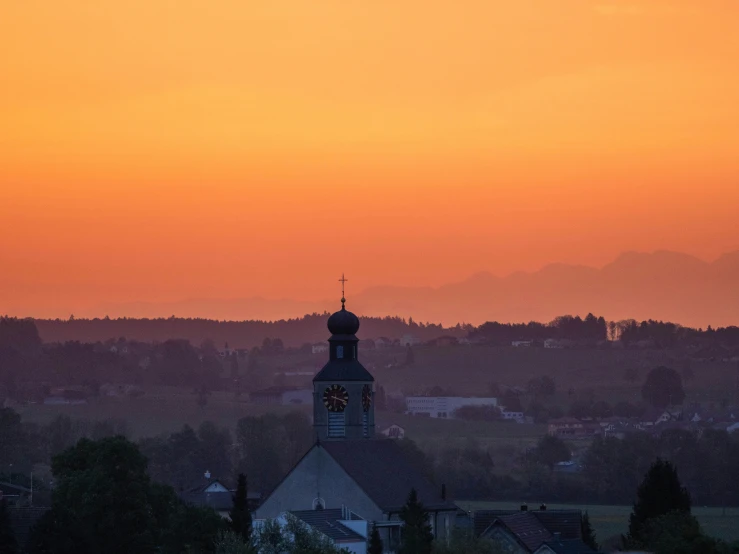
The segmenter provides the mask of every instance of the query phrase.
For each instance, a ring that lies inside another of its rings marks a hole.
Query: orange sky
[[[92,309],[101,302],[167,301],[193,297],[285,297],[312,299],[335,296],[337,275],[346,270],[357,289],[388,283],[439,285],[485,269],[497,273],[536,268],[553,261],[601,265],[625,250],[673,249],[710,259],[739,245],[739,2],[731,0],[235,0],[66,0],[0,0],[0,312],[53,317]]]

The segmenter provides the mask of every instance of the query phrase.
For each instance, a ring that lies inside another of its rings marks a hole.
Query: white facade
[[[528,340],[526,341],[512,341],[512,346],[515,347],[531,347],[532,345],[532,341]]]
[[[315,344],[317,345],[312,345],[312,354],[317,354],[324,353],[328,352],[328,344]]]
[[[501,417],[506,420],[511,420],[515,421],[519,423],[524,423],[524,412],[515,412],[503,410],[501,413]]]
[[[395,424],[393,424],[379,433],[389,438],[398,439],[403,439],[405,435],[405,431],[404,428]]]
[[[412,335],[408,334],[399,339],[400,345],[405,347],[408,346],[413,346],[421,343],[421,339]]]
[[[449,397],[406,397],[406,413],[413,415],[426,415],[435,418],[454,418],[454,411],[465,406],[497,406],[497,398]]]

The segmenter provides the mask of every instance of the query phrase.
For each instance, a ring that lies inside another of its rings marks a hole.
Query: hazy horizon
[[[734,279],[739,277],[739,251],[725,253],[710,261],[687,254],[661,250],[649,253],[632,251],[622,253],[609,263],[596,267],[579,264],[550,263],[534,271],[516,271],[496,275],[489,271],[481,271],[436,287],[381,283],[362,287],[362,275],[348,279],[348,307],[363,316],[396,316],[451,326],[460,323],[480,324],[490,320],[505,322],[549,321],[555,317],[566,314],[583,316],[591,312],[611,320],[636,319],[662,319],[692,327],[729,326],[739,323],[734,316],[736,307],[731,299]],[[286,295],[279,298],[262,297],[245,293],[238,296],[193,297],[162,301],[151,297],[125,302],[106,300],[47,313],[34,313],[17,309],[8,315],[35,317],[39,319],[65,319],[73,314],[78,318],[126,317],[141,318],[181,317],[239,321],[244,320],[274,321],[299,317],[311,313],[332,312],[337,308],[340,291],[338,280],[332,280],[333,297],[313,298]],[[709,302],[695,310],[695,302],[701,303],[705,296],[686,301],[683,297],[686,292],[694,294],[728,295],[727,302],[719,308]],[[674,291],[666,299],[675,303],[666,310],[663,298],[655,298],[655,289]],[[526,305],[533,297],[537,300],[534,307]],[[622,280],[626,290],[617,290]],[[546,305],[545,311],[537,308],[542,302]],[[641,281],[633,281],[635,274]]]

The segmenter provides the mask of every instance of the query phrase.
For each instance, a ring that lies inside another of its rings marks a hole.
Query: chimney
[[[441,486],[441,499],[444,501],[446,501],[447,496],[446,495],[446,486],[447,485],[443,484]]]
[[[546,511],[547,507],[546,504],[542,503],[540,506],[540,511]]]
[[[209,480],[211,479],[211,475],[210,471],[206,470],[204,474],[205,479]]]
[[[528,507],[526,503],[525,503],[520,506],[520,511],[524,512],[528,511]]]

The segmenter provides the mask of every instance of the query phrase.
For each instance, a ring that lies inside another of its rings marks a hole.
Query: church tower
[[[364,440],[373,438],[375,429],[374,410],[374,379],[358,360],[358,339],[356,335],[360,325],[358,317],[345,309],[345,299],[342,294],[342,309],[328,318],[328,328],[331,334],[329,341],[329,361],[313,379],[314,393],[314,426],[316,438],[320,441],[353,440]]]

